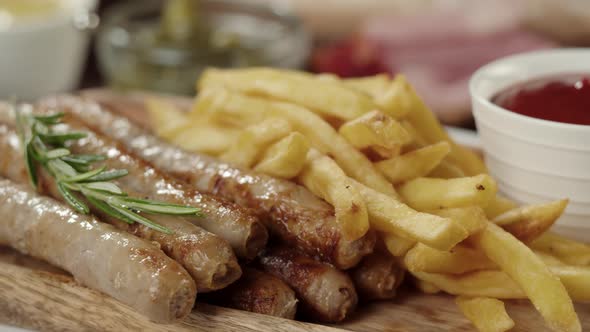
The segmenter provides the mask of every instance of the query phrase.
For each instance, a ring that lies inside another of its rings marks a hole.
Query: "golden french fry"
[[[519,206],[515,202],[507,198],[500,195],[496,195],[489,203],[484,209],[487,217],[491,220],[504,213],[510,210],[517,208]]]
[[[461,274],[478,270],[497,269],[497,265],[492,262],[484,253],[478,250],[461,245],[457,245],[450,251],[442,251],[434,249],[419,242],[404,255],[404,263],[409,270],[419,272],[454,274]]]
[[[178,129],[174,136],[170,141],[175,144],[188,151],[195,151],[205,153],[216,156],[226,151],[237,142],[240,131],[232,128],[227,128],[212,124],[204,125],[188,126]]]
[[[590,267],[580,266],[552,265],[550,268],[551,272],[558,277],[565,287],[572,298],[577,301],[590,301]]]
[[[295,130],[303,134],[309,141],[312,146],[324,153],[331,155],[338,164],[347,174],[362,183],[381,192],[393,197],[397,197],[394,187],[387,180],[364,155],[353,147],[326,122],[317,115],[302,107],[293,104],[277,102],[273,102],[263,99],[225,91],[221,94],[211,93],[209,97],[202,99],[203,95],[199,97],[193,112],[200,112],[204,110],[216,113],[218,117],[233,117],[240,120],[243,124],[259,123],[262,119],[270,117],[281,117],[289,121]],[[206,100],[208,98],[215,99],[215,101]],[[208,108],[207,105],[215,105]]]
[[[354,181],[355,184],[367,205],[371,226],[375,229],[382,232],[395,234],[402,237],[424,243],[432,247],[442,250],[449,250],[468,236],[467,231],[458,224],[449,219],[415,211],[406,205],[389,196],[380,193],[366,186]]]
[[[454,143],[434,115],[417,95],[414,90],[407,82],[403,75],[398,75],[393,80],[400,80],[405,86],[404,97],[408,99],[406,102],[411,111],[407,113],[405,117],[412,125],[424,140],[430,144],[442,141],[448,141],[451,145],[451,151],[448,157],[448,160],[463,170],[467,175],[471,176],[484,173],[487,173],[487,169],[481,158],[471,151]]]
[[[513,236],[495,224],[490,223],[485,230],[474,238],[474,244],[504,271],[520,286],[551,328],[557,331],[581,331],[580,323],[573,306],[572,301],[566,289],[559,279],[555,277],[541,259],[534,254],[529,248]]]
[[[513,328],[515,324],[513,320],[509,316],[506,311],[504,303],[497,299],[485,297],[472,297],[458,296],[455,301],[458,306],[463,313],[474,325],[480,332],[502,332],[507,331]]]
[[[471,207],[455,208],[448,208],[436,210],[428,211],[431,213],[442,217],[449,218],[460,225],[467,231],[470,236],[478,233],[482,231],[487,227],[488,221],[482,208],[477,206],[469,206]]]
[[[430,282],[428,282],[420,279],[414,278],[414,283],[417,288],[424,293],[429,294],[434,294],[438,293],[442,290]]]
[[[495,270],[481,270],[460,274],[447,274],[420,272],[408,270],[417,278],[430,283],[447,293],[455,295],[476,296],[491,297],[501,299],[525,299],[527,296],[519,285],[503,271]],[[554,275],[562,281],[563,285],[571,297],[577,301],[588,301],[589,296],[588,291],[590,288],[588,284],[589,283],[587,267],[563,266],[550,266],[549,269]]]
[[[536,250],[532,251],[547,265],[551,267],[552,266],[560,266],[567,265],[567,264],[556,257],[548,253]]]
[[[420,135],[416,129],[409,121],[405,120],[399,120],[400,124],[410,135],[412,139],[410,143],[405,147],[410,149],[410,151],[413,150],[421,148],[430,144]]]
[[[422,272],[417,272],[409,270],[415,277],[430,283],[447,293],[454,295],[476,296],[489,297],[501,299],[522,299],[527,298],[525,294],[516,282],[510,278],[507,274],[501,271],[493,270],[481,270],[468,273],[454,275]]]
[[[399,147],[406,144],[411,141],[411,137],[401,125],[395,120],[389,116],[379,111],[375,110],[367,113],[355,119],[349,121],[345,123],[340,127],[338,132],[353,146],[358,149],[372,148],[376,152],[383,157],[391,157]]]
[[[342,224],[345,233],[349,238],[356,239],[364,235],[369,229],[369,224],[367,208],[363,199],[353,182],[332,159],[324,155],[313,149],[308,152],[306,163],[297,179],[300,182],[313,193],[324,199],[335,207],[336,221]]]
[[[568,200],[565,199],[547,203],[523,206],[504,213],[494,218],[493,222],[502,227],[506,230],[525,243],[532,241],[550,228],[561,215],[568,204]]]
[[[564,199],[546,203],[526,205],[511,209],[497,216],[492,220],[495,224],[503,227],[523,222],[523,221],[532,219],[536,220],[543,219],[548,219],[553,220],[558,218],[562,214],[568,203],[568,199]]]
[[[414,97],[412,88],[402,75],[397,75],[394,79],[390,81],[387,87],[374,97],[375,98],[375,102],[381,110],[393,117],[399,119],[414,111],[415,105]]]
[[[424,147],[401,155],[393,158],[377,162],[375,165],[386,177],[390,181],[395,184],[425,176],[431,172],[444,158],[450,152],[450,145],[446,142],[442,142]]]
[[[217,122],[226,124],[230,126],[241,127],[258,124],[270,116],[268,110],[271,105],[263,100],[255,98],[249,98],[237,93],[232,92],[221,86],[206,87],[200,91],[196,98],[189,116],[194,121],[207,116],[213,118]]]
[[[485,207],[496,194],[497,190],[496,182],[489,175],[481,174],[476,176],[451,179],[423,178],[419,178],[409,181],[398,187],[399,192],[409,206],[418,210],[431,210],[452,207],[462,207],[475,205]]]
[[[279,101],[289,102],[303,106],[323,116],[346,120],[354,119],[376,108],[370,97],[347,87],[339,81],[330,81],[319,79],[310,74],[286,70],[263,68],[244,68],[242,69],[208,69],[202,74],[198,84],[200,90],[206,87],[221,86],[234,91],[252,95],[263,96]]]
[[[389,253],[395,257],[399,257],[403,256],[416,244],[416,240],[409,239],[396,235],[392,233],[381,233],[384,243]]]
[[[219,157],[223,160],[247,168],[251,167],[260,157],[266,148],[290,133],[291,127],[288,121],[280,118],[269,118],[258,124],[247,127],[240,135],[235,143],[230,149]]]
[[[172,139],[178,132],[182,128],[186,127],[188,117],[186,113],[180,110],[173,104],[162,99],[154,98],[147,98],[145,102],[146,108],[147,109],[152,127],[157,135],[167,139]]]
[[[556,257],[566,263],[574,265],[590,265],[590,245],[566,238],[551,232],[546,232],[529,244],[531,248],[554,255]]]
[[[390,78],[388,74],[379,74],[377,75],[364,77],[352,78],[348,78],[341,81],[348,87],[367,94],[372,97],[376,98],[384,94],[388,88],[390,84]]]
[[[453,164],[449,162],[445,159],[440,162],[437,167],[434,168],[428,175],[428,177],[444,178],[446,179],[464,177],[467,175],[460,168]]]
[[[292,132],[287,136],[269,147],[263,155],[261,159],[253,169],[276,177],[288,179],[295,177],[300,173],[304,166],[306,161],[306,157],[309,150],[309,144],[306,138],[301,134],[297,132]]]

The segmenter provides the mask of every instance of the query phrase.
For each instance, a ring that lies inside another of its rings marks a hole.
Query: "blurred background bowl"
[[[92,13],[97,4],[97,0],[70,0],[38,1],[21,0],[15,2],[8,8],[0,11],[0,98],[14,98],[29,100],[53,93],[71,90],[77,87],[86,56],[88,44],[90,37],[87,30],[98,24],[97,19]]]
[[[590,228],[590,126],[554,122],[521,115],[505,109],[493,103],[491,99],[506,88],[538,78],[549,77],[561,74],[590,74],[590,48],[538,51],[507,57],[493,62],[479,69],[471,79],[470,87],[476,124],[481,140],[487,164],[492,175],[498,180],[500,191],[509,197],[523,203],[538,203],[567,197],[571,200],[565,213],[558,222],[563,232],[567,232],[572,227]]]
[[[162,17],[162,1],[151,0],[129,2],[113,5],[104,13],[102,25],[97,38],[97,50],[100,70],[110,85],[117,88],[147,90],[170,93],[192,95],[195,90],[195,83],[203,69],[208,66],[221,67],[267,66],[299,69],[304,67],[310,51],[310,38],[299,19],[286,10],[267,5],[234,0],[204,0],[199,2],[199,14],[198,19],[203,21],[210,33],[212,39],[230,39],[239,43],[236,51],[226,52],[222,50],[157,42],[157,35]]]

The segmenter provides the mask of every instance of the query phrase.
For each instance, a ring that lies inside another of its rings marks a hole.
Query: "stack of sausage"
[[[41,114],[64,112],[66,116],[60,129],[87,132],[87,137],[71,143],[70,150],[78,154],[102,154],[108,157],[100,166],[128,170],[130,175],[116,180],[116,184],[129,194],[155,200],[201,208],[205,217],[149,216],[154,220],[172,230],[173,234],[159,232],[140,224],[126,224],[95,209],[92,216],[78,214],[59,201],[63,199],[56,187],[55,179],[40,169],[38,189],[30,188],[23,154],[15,128],[14,115],[8,107],[0,107],[0,214],[0,245],[8,245],[26,254],[43,259],[70,272],[80,283],[101,291],[133,307],[155,321],[166,323],[185,317],[192,309],[197,293],[207,293],[202,299],[224,306],[292,319],[296,316],[323,322],[339,322],[353,312],[358,300],[386,299],[393,297],[403,277],[403,271],[391,255],[382,254],[372,232],[354,241],[347,240],[335,219],[333,207],[296,184],[226,164],[207,156],[186,152],[162,141],[138,124],[109,110],[115,103],[99,103],[79,97],[62,96],[43,100],[34,107],[34,112]]]

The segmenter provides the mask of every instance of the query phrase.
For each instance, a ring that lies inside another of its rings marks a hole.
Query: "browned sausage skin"
[[[269,248],[261,254],[259,261],[261,268],[265,271],[281,279],[293,289],[301,302],[299,308],[303,313],[311,318],[324,322],[338,322],[343,320],[356,308],[357,296],[353,283],[346,273],[342,272],[327,264],[316,261],[309,257],[297,252],[292,248]]]
[[[184,266],[194,279],[200,292],[205,292],[222,288],[239,278],[241,271],[231,247],[222,239],[180,218],[164,216],[152,216],[161,224],[174,231],[173,235],[155,231],[150,228],[140,224],[129,225],[110,218],[104,218],[104,221],[108,222],[133,234],[148,240],[157,242],[166,253]],[[2,123],[3,112],[0,108],[0,156],[0,175],[17,182],[27,183],[27,175],[17,134],[12,128]],[[53,179],[41,171],[39,175],[40,189],[58,199],[63,199],[57,192]]]
[[[403,281],[404,275],[404,270],[393,256],[385,252],[375,252],[365,257],[364,257],[360,264],[350,271],[350,274],[360,298],[366,301],[388,299],[395,297],[397,289]]]
[[[230,165],[201,154],[189,153],[162,141],[125,118],[111,113],[91,101],[73,97],[58,97],[47,99],[43,103],[46,107],[59,109],[74,115],[92,129],[119,141],[134,152],[168,173],[191,184],[199,190],[224,197],[252,210],[275,236],[279,237],[284,242],[292,244],[309,254],[343,269],[349,268],[357,264],[363,256],[371,252],[374,245],[374,235],[370,234],[353,242],[342,237],[342,230],[335,220],[333,207],[304,188],[291,182],[274,178]],[[128,109],[133,109],[133,104],[117,98],[116,105],[130,105]],[[135,113],[142,112],[146,115],[145,111],[135,105]],[[124,106],[116,111],[129,113]],[[109,97],[100,99],[108,102]]]
[[[294,319],[297,307],[297,300],[294,292],[288,285],[278,278],[270,274],[263,272],[251,267],[243,268],[243,276],[237,281],[225,289],[216,292],[207,297],[212,303],[237,309],[256,313],[280,317],[290,319]]]
[[[107,160],[98,163],[114,169],[127,169],[130,175],[117,180],[118,185],[125,191],[138,193],[150,199],[171,203],[194,206],[202,209],[205,217],[183,217],[193,223],[217,235],[228,241],[238,256],[248,259],[254,258],[265,246],[268,238],[267,230],[257,219],[246,210],[235,204],[224,199],[201,193],[184,183],[169,176],[128,150],[122,143],[93,131],[85,125],[81,118],[69,116],[64,119],[66,123],[60,124],[59,129],[65,131],[84,131],[88,137],[73,142],[68,147],[74,153],[107,155]],[[37,107],[34,112],[41,113],[52,113],[66,110],[62,108],[56,108]]]
[[[22,185],[0,178],[0,244],[8,245],[25,254],[42,259],[64,269],[72,274],[78,282],[107,294],[132,307],[155,321],[168,323],[189,314],[194,304],[196,293],[195,283],[183,268],[150,243],[88,216],[79,215],[67,207],[49,198],[35,194],[27,185]]]

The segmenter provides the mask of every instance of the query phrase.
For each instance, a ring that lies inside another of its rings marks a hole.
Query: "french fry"
[[[173,104],[162,99],[154,98],[147,98],[145,102],[146,108],[148,112],[151,124],[154,129],[156,134],[167,139],[172,139],[178,132],[178,130],[187,126],[187,122],[188,117],[186,113],[180,110]]]
[[[462,227],[450,219],[415,211],[406,205],[386,195],[380,193],[355,181],[355,184],[367,205],[371,226],[375,229],[382,232],[395,234],[399,236],[418,241],[440,250],[449,250],[468,236],[467,231]]]
[[[261,119],[272,117],[282,117],[290,122],[294,129],[305,136],[313,147],[324,153],[330,154],[342,169],[350,176],[362,183],[381,192],[393,197],[397,197],[394,187],[387,180],[364,155],[353,147],[326,122],[317,115],[302,107],[293,104],[269,101],[264,99],[248,96],[237,93],[230,93],[223,89],[221,93],[212,92],[198,98],[192,112],[211,112],[216,113],[217,117],[233,117],[240,120],[244,124],[260,123]]]
[[[399,120],[400,124],[410,135],[412,139],[411,141],[405,148],[409,149],[409,151],[421,148],[430,144],[420,135],[416,129],[411,123],[406,120]]]
[[[478,233],[482,231],[487,227],[488,221],[482,208],[475,206],[469,206],[471,207],[455,208],[448,208],[430,211],[428,212],[442,217],[449,218],[460,225],[467,231],[470,236]]]
[[[387,114],[388,114],[394,118],[399,119],[414,111],[415,104],[414,97],[412,94],[412,88],[402,75],[397,75],[381,93],[375,95],[375,103]]]
[[[354,78],[348,78],[341,81],[348,87],[367,94],[375,99],[376,98],[384,94],[390,83],[390,78],[388,74],[379,74],[377,75],[364,77]]]
[[[515,202],[507,198],[500,195],[496,195],[489,203],[484,209],[487,217],[491,220],[504,213],[510,210],[517,208],[519,206]]]
[[[515,324],[513,320],[509,316],[506,311],[504,303],[497,299],[485,297],[472,297],[458,296],[455,301],[458,306],[463,313],[474,325],[480,332],[502,332],[507,331],[513,328]]]
[[[398,187],[399,192],[411,208],[419,210],[431,210],[452,207],[462,207],[475,205],[485,207],[496,194],[497,190],[496,182],[488,175],[482,174],[477,176],[451,179],[423,178],[419,178],[409,181]]]
[[[367,208],[363,199],[353,182],[332,159],[324,155],[313,149],[308,152],[305,165],[296,179],[300,182],[313,193],[324,199],[335,207],[336,221],[342,224],[345,235],[353,239],[361,238],[369,229],[369,224]]]
[[[454,178],[465,177],[466,175],[464,171],[460,168],[444,159],[428,174],[428,177],[443,178],[447,179]]]
[[[590,301],[590,267],[580,266],[552,265],[550,268],[551,272],[557,276],[563,284],[572,298],[577,301]]]
[[[538,238],[533,241],[529,244],[531,248],[554,255],[557,258],[571,265],[590,265],[590,245],[589,245],[566,238],[551,232],[546,232]]]
[[[264,96],[279,101],[289,102],[303,106],[323,116],[346,120],[354,119],[376,108],[371,98],[365,94],[356,91],[347,87],[339,81],[328,81],[316,78],[312,75],[293,71],[266,68],[222,69],[208,69],[202,74],[198,84],[199,89],[210,86],[222,86],[231,90],[251,95]]]
[[[580,323],[566,289],[559,279],[553,275],[546,265],[526,246],[509,233],[491,222],[485,231],[476,236],[474,243],[481,250],[520,286],[551,328],[557,331],[581,331]]]
[[[527,296],[519,285],[503,271],[495,270],[481,270],[460,274],[446,274],[421,272],[409,270],[416,278],[432,284],[445,292],[453,295],[476,296],[491,297],[501,299],[525,299]],[[589,279],[587,267],[563,266],[550,266],[548,269],[558,278],[560,279],[571,298],[577,301],[588,301]]]
[[[222,160],[233,163],[240,166],[249,168],[256,162],[266,148],[278,140],[288,135],[291,130],[289,122],[281,118],[269,118],[258,124],[247,127],[240,135],[235,143],[230,149],[220,156]]]
[[[446,142],[442,142],[424,147],[401,155],[393,158],[377,162],[375,165],[386,177],[392,183],[397,184],[420,177],[428,175],[443,159],[450,152],[450,145]]]
[[[306,157],[309,150],[309,144],[306,138],[301,134],[297,132],[292,132],[287,136],[269,147],[263,155],[261,159],[253,169],[276,177],[288,179],[295,177],[300,173],[304,166],[306,161]]]
[[[396,235],[392,233],[381,233],[383,240],[388,252],[395,257],[399,257],[403,256],[416,244],[416,240],[409,239]]]
[[[568,265],[556,257],[548,253],[540,251],[534,250],[533,250],[536,255],[547,265],[551,267],[552,266],[559,266]]]
[[[404,75],[397,75],[393,80],[400,80],[405,86],[404,98],[409,98],[407,102],[410,106],[411,110],[405,117],[414,127],[419,134],[423,138],[430,144],[442,141],[448,141],[451,145],[451,151],[449,155],[448,160],[462,169],[467,175],[471,176],[484,173],[487,173],[487,169],[481,158],[471,151],[454,143],[434,115],[417,95],[413,89],[406,81]]]
[[[192,121],[197,121],[203,117],[211,117],[220,123],[224,123],[230,126],[237,127],[242,127],[257,124],[269,117],[269,110],[272,105],[266,102],[262,99],[254,98],[250,98],[238,93],[232,92],[221,86],[215,86],[211,87],[207,87],[199,91],[189,115]]]
[[[410,249],[404,257],[404,263],[409,270],[419,272],[451,274],[461,274],[478,270],[497,269],[497,265],[490,261],[486,255],[478,250],[461,245],[457,245],[450,251],[443,251],[437,250],[418,242],[414,247]]]
[[[424,293],[429,294],[435,294],[441,292],[441,289],[429,282],[420,279],[414,278],[414,283],[417,288]]]
[[[448,294],[456,295],[488,297],[500,299],[525,299],[526,295],[515,281],[510,278],[507,274],[501,271],[493,270],[481,270],[468,273],[455,275],[409,271],[417,278],[429,282]]]
[[[353,146],[358,149],[372,148],[376,152],[382,157],[386,158],[390,158],[399,147],[410,142],[411,138],[409,134],[398,122],[389,116],[379,111],[375,110],[367,113],[355,119],[349,121],[340,126],[338,132]]]
[[[226,151],[237,142],[240,131],[232,128],[228,128],[213,124],[203,124],[205,125],[188,126],[180,128],[169,141],[188,151],[195,151],[205,153],[216,156]]]
[[[568,199],[541,204],[536,204],[524,206],[506,212],[494,218],[493,222],[502,227],[509,232],[522,241],[527,243],[535,239],[549,229],[561,215],[568,204]]]

